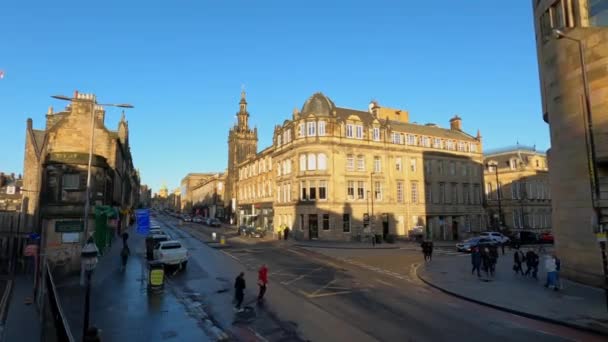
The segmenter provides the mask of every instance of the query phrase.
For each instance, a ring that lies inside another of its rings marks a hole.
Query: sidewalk
[[[41,326],[39,314],[33,299],[33,275],[16,275],[13,281],[12,292],[8,304],[8,308],[4,331],[4,336],[2,336],[2,331],[0,331],[0,340],[9,341],[40,341],[41,337]]]
[[[538,281],[532,278],[514,274],[512,270],[513,260],[513,252],[508,250],[505,255],[500,254],[496,269],[496,276],[488,281],[485,277],[479,278],[471,273],[471,258],[435,257],[432,262],[426,264],[419,268],[418,273],[419,278],[428,284],[450,294],[475,302],[520,315],[604,334],[608,334],[608,313],[603,290],[583,285],[562,279],[563,289],[557,292],[543,287],[546,278],[543,255],[541,258]]]
[[[101,257],[92,277],[90,324],[102,330],[101,337],[103,341],[207,341],[211,340],[203,330],[198,320],[190,316],[178,298],[167,288],[162,294],[150,294],[147,290],[147,272],[144,237],[136,233],[135,229],[130,229],[128,242],[131,252],[126,271],[120,271],[120,252],[123,241],[119,238],[115,239],[111,248]],[[82,335],[85,288],[79,285],[79,276],[76,275],[57,283],[57,288],[61,302],[75,340],[79,341]]]

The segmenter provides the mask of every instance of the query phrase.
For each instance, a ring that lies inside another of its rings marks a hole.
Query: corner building
[[[548,152],[548,160],[551,169],[549,175],[552,198],[552,222],[556,252],[562,261],[562,273],[567,277],[586,284],[597,285],[605,283],[602,267],[602,256],[594,233],[601,227],[608,230],[608,0],[532,0],[533,5],[543,111],[543,120],[549,124],[551,143],[551,148]],[[559,30],[563,33],[557,36],[555,30]]]
[[[288,226],[292,236],[302,239],[359,240],[370,234],[381,235],[385,238],[408,235],[409,231],[418,228],[428,237],[445,240],[465,238],[485,229],[484,212],[482,205],[483,169],[482,141],[480,135],[472,136],[462,131],[462,119],[456,115],[451,119],[449,129],[441,128],[435,124],[422,125],[409,122],[408,111],[380,107],[376,102],[371,103],[367,111],[356,110],[338,107],[325,95],[317,92],[307,100],[300,111],[294,110],[292,118],[275,127],[272,145],[259,153],[250,153],[236,167],[236,188],[238,223],[255,225],[276,232]]]

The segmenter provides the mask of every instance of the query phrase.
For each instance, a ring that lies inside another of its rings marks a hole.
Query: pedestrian
[[[480,277],[481,256],[481,255],[480,251],[478,247],[473,247],[471,254],[472,271],[471,274],[475,274],[475,270],[477,272],[477,276]]]
[[[122,233],[123,246],[126,246],[127,245],[127,241],[129,237],[129,235],[126,231]]]
[[[539,255],[532,251],[531,255],[532,261],[532,277],[536,280],[538,279],[537,274],[538,274],[539,262]]]
[[[258,303],[261,303],[265,294],[267,288],[268,278],[268,270],[267,265],[263,264],[258,271],[258,284],[259,286]]]
[[[243,310],[241,307],[242,303],[244,299],[244,290],[246,287],[246,285],[243,272],[240,272],[238,276],[236,277],[235,282],[234,289],[235,287],[235,299],[236,303],[235,310],[238,312],[242,312]]]
[[[556,291],[560,290],[556,287],[556,275],[557,271],[555,270],[557,269],[556,258],[552,255],[550,255],[545,257],[545,269],[547,273],[546,281],[545,286],[547,288],[552,288]]]
[[[534,256],[535,254],[532,249],[528,249],[525,255],[526,270],[524,274],[526,276],[530,275],[534,267],[534,261],[535,257]]]
[[[420,246],[421,246],[422,252],[423,252],[424,260],[427,261],[428,257],[428,250],[427,241],[425,240],[423,240]]]
[[[433,248],[434,248],[433,242],[429,240],[428,243],[428,257],[429,261],[432,261]]]
[[[556,264],[556,270],[555,279],[556,287],[560,289],[562,288],[561,280],[560,277],[561,261],[554,253],[554,256]]]
[[[125,244],[122,249],[120,254],[121,256],[122,265],[121,269],[123,272],[126,268],[127,262],[130,255],[130,250],[128,246],[128,245]]]
[[[502,254],[504,257],[505,253],[505,246],[506,242],[502,241],[500,245],[501,245]]]
[[[498,250],[497,246],[491,246],[490,245],[489,250],[490,274],[493,276],[495,275],[496,266],[498,257]]]
[[[482,261],[483,269],[486,274],[486,276],[489,276],[490,274],[490,260],[489,251],[488,247],[485,247],[481,249],[481,257]]]
[[[83,338],[83,342],[101,342],[101,340],[99,334],[99,329],[93,326],[92,326],[87,329],[87,330]]]
[[[517,274],[522,274],[523,276],[522,263],[523,259],[525,259],[525,257],[521,251],[517,250],[514,253],[514,262],[513,269],[516,275]]]
[[[288,240],[290,230],[289,227],[286,227],[284,231],[284,240]]]

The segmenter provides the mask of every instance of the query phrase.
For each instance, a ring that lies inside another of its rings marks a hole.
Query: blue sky
[[[486,149],[513,144],[517,141],[545,150],[549,147],[548,127],[542,120],[531,1],[406,1],[402,0],[348,1],[220,0],[132,1],[4,1],[0,7],[0,68],[6,75],[0,82],[0,171],[22,173],[26,118],[32,117],[36,128],[44,128],[44,115],[49,105],[59,108],[65,105],[48,97],[54,94],[71,94],[76,88],[82,92],[95,92],[101,102],[128,102],[136,106],[126,114],[130,127],[132,151],[143,180],[157,190],[164,181],[173,189],[187,172],[223,171],[226,167],[228,129],[235,121],[241,86],[246,85],[251,123],[259,128],[259,149],[269,146],[274,125],[290,117],[294,107],[300,107],[313,92],[322,91],[339,106],[364,109],[373,97],[382,105],[410,110],[410,121],[437,123],[445,127],[456,112],[462,117],[464,129],[473,134],[480,128]],[[118,109],[108,109],[106,125],[114,130],[121,115]]]

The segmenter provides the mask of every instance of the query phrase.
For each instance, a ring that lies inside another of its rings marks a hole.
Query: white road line
[[[240,259],[239,259],[230,253],[227,252],[223,250],[219,250],[223,253],[234,259],[238,261],[240,261]]]
[[[397,286],[391,283],[384,281],[380,279],[376,278],[375,280],[380,283],[385,285],[388,286],[392,287],[397,288]]]

